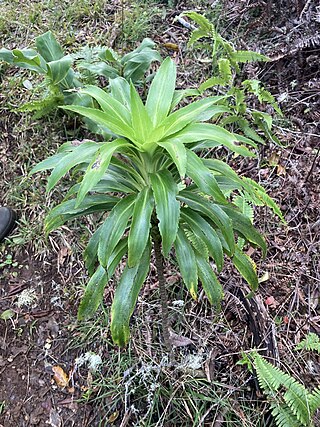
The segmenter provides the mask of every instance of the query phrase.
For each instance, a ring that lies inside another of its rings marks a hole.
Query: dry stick
[[[157,272],[159,287],[162,317],[163,336],[166,347],[169,353],[171,353],[172,347],[170,340],[169,329],[169,323],[168,302],[165,282],[164,269],[164,259],[161,250],[161,239],[157,223],[154,223],[152,230],[152,237],[154,245],[155,261]]]

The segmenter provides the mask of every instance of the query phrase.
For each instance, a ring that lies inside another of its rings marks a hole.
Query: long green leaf
[[[102,144],[89,165],[86,171],[80,186],[77,197],[77,206],[79,206],[86,195],[89,191],[93,189],[96,184],[100,181],[108,168],[110,161],[112,156],[115,151],[119,151],[121,148],[129,146],[130,144],[127,140],[123,139],[116,139],[116,140]]]
[[[86,196],[81,205],[77,208],[75,207],[76,199],[68,200],[63,202],[51,210],[47,216],[45,222],[45,231],[47,234],[56,229],[62,225],[68,220],[70,220],[80,216],[87,215],[95,212],[108,211],[112,209],[119,199],[115,197],[103,195],[89,195],[91,196]]]
[[[226,204],[227,200],[225,199],[224,195],[220,189],[216,180],[213,175],[210,171],[204,164],[201,158],[200,158],[194,153],[190,150],[186,149],[187,157],[187,173],[194,182],[195,182],[202,192],[213,197],[215,201]]]
[[[241,235],[243,237],[248,241],[254,244],[259,246],[262,250],[264,257],[266,254],[267,248],[265,240],[261,234],[255,229],[251,222],[246,216],[239,212],[234,208],[229,207],[225,206],[221,206],[221,207],[231,219],[233,224],[233,228],[238,231]]]
[[[91,160],[91,156],[100,148],[101,144],[95,143],[90,141],[73,148],[72,152],[68,153],[61,159],[53,170],[48,180],[47,185],[47,191],[50,191],[65,174],[72,168],[77,165],[81,163],[86,162]]]
[[[137,195],[129,195],[123,199],[118,202],[111,211],[108,217],[103,224],[100,236],[98,251],[98,257],[100,264],[104,267],[108,266],[109,259],[115,247],[123,235],[128,225],[129,218],[132,216],[132,209]]]
[[[197,267],[195,255],[194,251],[185,234],[181,226],[178,230],[174,244],[176,255],[183,281],[185,284],[193,299],[197,299],[198,278],[197,271]]]
[[[163,170],[155,174],[151,174],[150,177],[155,200],[157,217],[159,221],[159,228],[162,239],[162,248],[164,256],[167,257],[172,245],[175,241],[178,228],[180,211],[180,204],[176,198],[178,192],[178,188],[171,174],[168,170]]]
[[[130,269],[140,262],[147,243],[149,239],[151,223],[150,221],[154,206],[153,196],[150,187],[145,187],[138,195],[136,198],[133,211],[132,220],[128,241],[128,265]]]
[[[118,77],[114,79],[111,79],[109,83],[111,96],[118,101],[123,105],[130,111],[130,86],[127,80],[121,77]]]
[[[155,127],[160,125],[167,116],[170,110],[176,83],[176,67],[174,62],[168,57],[163,62],[153,80],[148,93],[146,104],[146,108],[150,117],[151,117]]]
[[[110,327],[113,341],[120,346],[126,346],[130,336],[129,322],[135,307],[139,293],[148,273],[150,267],[151,245],[149,242],[141,259],[141,262],[132,268],[126,266],[122,274],[119,285],[117,287],[111,309],[111,323]]]
[[[210,256],[214,259],[219,273],[222,269],[223,265],[223,250],[221,242],[216,232],[206,220],[200,215],[196,212],[189,208],[181,208],[181,218],[188,223],[191,229],[201,235],[202,239],[205,243],[209,251]]]
[[[47,63],[48,75],[50,79],[51,79],[53,84],[57,84],[61,82],[66,76],[69,71],[71,66],[73,62],[73,60],[70,56],[66,56],[58,60]]]
[[[244,278],[248,283],[253,291],[257,290],[259,284],[257,274],[256,274],[254,262],[251,259],[251,258],[242,252],[237,248],[236,249],[234,255],[232,258],[233,263],[237,269]]]
[[[137,92],[132,83],[131,82],[130,90],[131,100],[131,104],[132,124],[135,134],[135,140],[142,144],[148,142],[148,138],[153,127],[152,122],[148,113],[140,97]]]
[[[178,195],[178,199],[185,203],[191,208],[203,214],[211,220],[221,232],[225,239],[229,249],[229,253],[233,254],[235,247],[234,235],[233,231],[232,222],[226,213],[222,210],[220,206],[210,202],[204,198],[188,190],[184,190]]]
[[[221,300],[223,299],[223,289],[214,272],[212,268],[208,262],[198,253],[196,253],[196,259],[198,274],[204,290],[211,304],[218,309],[220,309]]]
[[[215,97],[210,97],[199,100],[192,103],[178,110],[171,114],[161,123],[161,127],[163,127],[162,138],[164,138],[174,134],[193,122],[197,121],[200,115],[210,108],[210,107],[225,97],[221,96],[217,96]],[[156,135],[157,129],[154,132]]]
[[[126,137],[134,141],[135,136],[132,128],[121,116],[121,111],[119,116],[118,114],[114,114],[112,108],[108,112],[99,110],[98,109],[79,106],[65,105],[67,106],[60,107],[66,110],[72,111],[82,115],[90,119],[96,123],[111,130],[115,134]],[[117,103],[123,108],[122,104]],[[117,102],[116,99],[112,101]]]
[[[51,31],[49,31],[37,37],[36,38],[36,46],[39,53],[44,58],[46,62],[56,61],[60,59],[64,56],[64,53],[61,46],[57,41]]]
[[[13,49],[14,60],[13,63],[19,66],[36,72],[40,74],[46,74],[46,64],[44,60],[35,50],[31,49]]]
[[[177,141],[173,143],[170,141],[161,141],[156,143],[158,145],[165,149],[169,154],[172,160],[175,164],[179,172],[181,179],[185,179],[184,178],[186,174],[187,164],[187,158],[186,149],[183,143]]]
[[[89,85],[82,89],[81,88],[81,93],[87,94],[96,100],[99,104],[104,112],[111,114],[115,118],[121,123],[131,126],[131,115],[129,110],[120,102],[115,99],[109,94],[102,89],[96,86]]]
[[[78,311],[78,320],[84,320],[92,317],[97,310],[99,306],[103,299],[103,295],[105,287],[108,281],[108,274],[102,266],[99,266],[94,274],[91,278],[86,287],[84,295],[80,303]]]

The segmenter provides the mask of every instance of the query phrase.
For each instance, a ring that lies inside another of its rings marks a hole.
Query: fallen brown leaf
[[[59,366],[54,366],[53,365],[52,370],[54,373],[54,374],[53,378],[58,386],[63,388],[67,386],[69,381],[68,377],[64,370]]]

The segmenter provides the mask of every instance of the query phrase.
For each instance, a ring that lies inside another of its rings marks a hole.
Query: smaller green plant
[[[0,60],[29,70],[45,78],[35,87],[45,94],[41,99],[28,102],[21,106],[18,111],[35,111],[35,119],[46,115],[59,106],[71,104],[90,107],[94,106],[91,97],[78,91],[79,88],[83,87],[83,83],[97,83],[97,77],[101,76],[111,80],[120,76],[134,83],[141,81],[153,61],[161,62],[161,56],[154,48],[155,44],[152,40],[146,39],[133,51],[128,53],[122,57],[110,48],[99,47],[93,48],[87,47],[71,55],[65,55],[62,48],[50,30],[35,39],[36,49],[17,49],[9,50],[5,48],[0,49]],[[87,120],[87,124],[92,123]]]
[[[20,67],[31,71],[43,77],[44,81],[38,85],[45,87],[45,91],[43,99],[29,102],[20,107],[19,111],[35,111],[38,117],[45,115],[59,105],[68,104],[91,105],[91,98],[75,92],[70,93],[70,89],[80,88],[81,84],[72,68],[73,60],[70,55],[65,55],[61,46],[57,41],[51,31],[49,31],[35,39],[36,49],[25,48],[9,50],[5,48],[0,49],[0,60]]]
[[[269,61],[268,57],[257,52],[246,50],[238,50],[218,33],[213,24],[206,18],[202,15],[193,11],[182,13],[197,24],[198,28],[194,29],[189,39],[188,46],[193,46],[201,39],[205,39],[199,47],[209,50],[212,64],[212,76],[199,86],[199,90],[201,93],[209,89],[219,89],[219,93],[224,93],[232,98],[232,102],[228,101],[229,112],[221,122],[221,125],[241,130],[245,136],[258,143],[264,143],[263,139],[256,130],[261,131],[265,137],[279,145],[281,144],[277,137],[272,133],[272,126],[273,120],[271,115],[259,110],[249,107],[249,102],[250,97],[255,96],[258,100],[260,104],[266,104],[272,107],[277,114],[282,115],[282,113],[272,94],[266,90],[260,81],[255,79],[241,81],[241,65],[244,63],[262,61]]]
[[[295,350],[300,350],[315,351],[319,353],[320,355],[320,339],[318,335],[310,332],[295,348]]]
[[[93,74],[95,76],[101,76],[109,79],[113,79],[119,77],[124,77],[128,82],[132,81],[135,85],[144,80],[144,77],[150,66],[153,61],[161,62],[161,56],[155,49],[155,44],[150,38],[145,38],[136,49],[122,56],[120,55],[112,49],[103,47],[91,48],[86,47],[72,56],[76,59],[80,59],[77,63],[77,68],[84,74],[88,72]]]
[[[315,426],[314,421],[315,412],[320,408],[320,388],[316,388],[311,392],[304,387],[304,385],[297,381],[290,375],[284,372],[267,361],[256,352],[252,352],[251,356],[258,379],[259,385],[268,399],[272,410],[272,414],[278,427],[310,427]]]

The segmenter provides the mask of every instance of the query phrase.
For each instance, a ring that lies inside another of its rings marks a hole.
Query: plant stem
[[[155,259],[155,264],[156,266],[159,285],[159,289],[161,306],[162,322],[164,342],[169,353],[171,353],[172,347],[170,340],[169,329],[169,320],[168,304],[166,288],[164,272],[164,259],[161,250],[161,239],[157,223],[157,220],[153,220],[152,237],[154,245]]]

